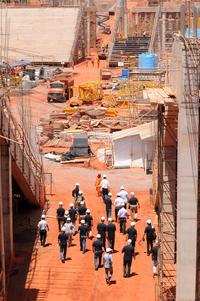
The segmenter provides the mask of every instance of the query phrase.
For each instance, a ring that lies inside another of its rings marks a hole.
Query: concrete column
[[[9,146],[5,144],[0,144],[0,165],[1,187],[1,196],[2,204],[3,220],[4,236],[5,258],[6,264],[8,264],[11,257],[12,259],[13,256],[13,232],[12,217],[13,219],[12,210],[12,184],[11,163],[11,156],[9,160]]]
[[[165,52],[165,46],[166,32],[166,14],[164,13],[162,13],[162,56]]]

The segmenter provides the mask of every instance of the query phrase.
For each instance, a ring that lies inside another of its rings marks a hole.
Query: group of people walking
[[[95,184],[97,195],[102,197],[105,207],[106,218],[102,215],[96,229],[97,233],[96,237],[94,240],[93,229],[93,217],[90,211],[87,207],[85,196],[81,190],[78,182],[72,191],[72,195],[74,202],[70,204],[67,210],[64,207],[62,202],[59,202],[59,205],[56,211],[56,216],[58,224],[58,244],[60,248],[60,258],[63,263],[65,263],[67,252],[67,247],[72,246],[73,236],[79,232],[80,250],[83,254],[87,251],[86,246],[87,239],[93,240],[92,247],[94,255],[94,267],[96,271],[104,265],[106,282],[110,285],[113,272],[113,257],[112,255],[115,251],[115,239],[117,228],[117,223],[119,223],[119,229],[121,234],[126,236],[126,243],[121,251],[123,255],[123,277],[131,277],[131,267],[133,259],[135,259],[135,247],[137,239],[137,233],[136,226],[138,210],[140,207],[139,201],[133,192],[128,193],[122,185],[114,200],[112,198],[112,194],[110,190],[110,184],[105,174],[102,178],[98,173]],[[156,240],[156,232],[150,219],[147,220],[147,225],[144,230],[143,241],[146,236],[147,248],[147,255],[152,254],[153,268],[153,273],[156,274],[157,266],[158,243]],[[39,227],[41,245],[45,246],[46,238],[49,227],[45,215],[42,215],[41,220],[38,224],[38,229]],[[130,220],[130,224],[127,228],[127,224]],[[115,215],[115,220],[111,217]]]

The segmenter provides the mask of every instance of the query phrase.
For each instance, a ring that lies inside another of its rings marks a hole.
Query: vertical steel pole
[[[10,228],[10,249],[11,263],[14,256],[14,251],[13,234],[13,205],[12,188],[12,159],[10,145],[9,147],[9,208],[10,214],[9,218]]]

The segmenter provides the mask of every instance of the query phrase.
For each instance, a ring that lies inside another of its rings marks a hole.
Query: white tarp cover
[[[132,128],[113,133],[112,136],[113,151],[114,167],[140,167],[145,168],[143,167],[149,168],[148,164],[151,162],[153,154],[153,149],[155,137],[157,123],[156,121],[148,123]]]

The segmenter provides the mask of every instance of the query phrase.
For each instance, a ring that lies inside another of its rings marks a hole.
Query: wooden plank
[[[89,163],[90,159],[86,158],[78,158],[80,159],[75,159],[66,161],[62,161],[59,163],[63,164],[78,163]]]

